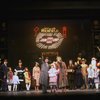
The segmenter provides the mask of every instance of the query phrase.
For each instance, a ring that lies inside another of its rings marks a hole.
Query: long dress
[[[39,84],[40,76],[40,68],[35,66],[33,69],[32,75],[36,81],[36,86],[37,86],[41,85]]]
[[[28,83],[31,84],[31,73],[29,71],[25,71],[24,74],[25,79],[25,83],[28,84]]]
[[[57,66],[59,70],[58,79],[58,87],[61,88],[66,87],[68,85],[67,74],[66,76],[67,70],[67,68],[65,62],[61,61],[63,62],[57,62],[56,66]]]
[[[49,74],[49,84],[50,86],[54,85],[57,86],[57,75],[59,72],[60,71],[54,68],[50,68],[48,72]]]
[[[75,76],[74,69],[74,65],[72,64],[73,65],[68,65],[67,74],[68,72],[67,78],[68,76],[68,83],[69,89],[74,89],[75,87]]]
[[[83,84],[84,83],[82,74],[81,69],[82,68],[81,65],[77,65],[75,71],[75,84],[77,88],[81,88]]]
[[[12,82],[15,86],[16,85],[20,84],[19,77],[17,75],[13,75],[13,79]]]
[[[13,76],[13,72],[12,71],[8,71],[7,76],[7,83],[8,85],[12,84]]]

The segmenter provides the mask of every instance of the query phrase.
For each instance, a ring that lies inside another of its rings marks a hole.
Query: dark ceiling
[[[0,4],[0,8],[1,12],[0,17],[3,18],[14,19],[12,18],[19,19],[24,19],[25,17],[25,19],[29,18],[27,19],[34,18],[70,18],[77,17],[75,18],[79,17],[81,18],[88,17],[92,17],[90,18],[98,17],[99,19],[100,15],[100,1],[94,0],[95,1],[91,0],[21,0],[23,1],[19,0],[9,0],[7,1],[3,0]]]

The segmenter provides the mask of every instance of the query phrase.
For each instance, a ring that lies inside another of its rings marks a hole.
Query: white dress
[[[14,75],[13,74],[13,78],[12,83],[15,84],[19,84],[20,83],[19,80],[18,76]]]
[[[51,68],[51,70],[50,68],[48,72],[49,74],[49,85],[57,85],[57,75],[59,72],[59,70],[54,69],[56,68]]]

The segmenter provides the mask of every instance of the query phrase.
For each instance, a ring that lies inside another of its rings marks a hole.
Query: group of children
[[[8,91],[13,91],[11,90],[16,91],[18,90],[18,87],[21,81],[18,76],[18,71],[14,71],[14,74],[11,68],[10,66],[8,69],[7,77]],[[24,73],[23,72],[26,86],[26,90],[30,90],[31,82],[31,75],[27,67],[26,66]],[[21,69],[20,72],[22,71]]]
[[[18,73],[21,72],[22,72],[22,70],[16,71],[14,71],[14,74],[11,68],[10,66],[8,69],[7,77],[8,91],[13,91],[11,90],[16,91],[18,90],[18,86],[20,85],[20,80],[18,76]],[[50,69],[48,70],[49,80],[49,84],[51,91],[52,92],[56,92],[57,86],[57,76],[59,72],[59,69],[56,69],[55,63],[54,61],[51,65],[50,63]],[[32,73],[33,78],[37,81],[36,83],[35,90],[37,90],[38,92],[39,88],[39,84],[40,72],[40,68],[36,66],[38,66],[38,62],[37,61],[35,67],[33,67],[33,75]],[[30,90],[31,84],[31,80],[32,80],[30,71],[29,71],[27,67],[26,67],[23,73],[24,74],[24,78],[26,87],[26,90]]]

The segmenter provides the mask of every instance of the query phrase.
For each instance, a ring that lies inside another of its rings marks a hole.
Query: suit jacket
[[[7,77],[8,68],[7,65],[3,64],[1,65],[1,69],[3,76],[7,76],[4,78],[8,78]]]
[[[46,66],[48,65],[44,62],[41,66],[40,79],[40,84],[47,86],[48,86],[48,74],[49,66]]]

